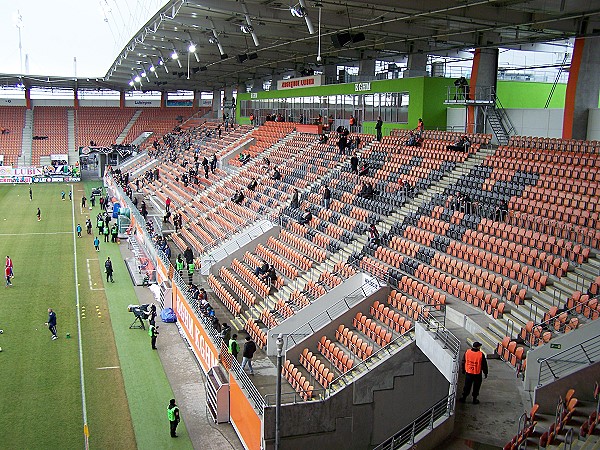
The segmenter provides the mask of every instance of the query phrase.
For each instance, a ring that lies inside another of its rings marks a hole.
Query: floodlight
[[[129,81],[129,86],[134,86],[134,81],[132,80]]]
[[[155,69],[154,65],[151,65],[149,69],[151,73],[152,72],[155,72],[156,69]]]
[[[134,79],[135,82],[140,82],[141,80],[140,76],[138,75],[136,75]]]
[[[190,42],[188,49],[189,53],[194,53],[196,51],[196,47],[194,43],[192,42]]]
[[[176,50],[172,50],[174,51],[171,54],[171,59],[176,60],[178,59],[178,54]]]
[[[147,75],[146,71],[144,70],[143,69],[140,75],[142,78],[145,78]]]

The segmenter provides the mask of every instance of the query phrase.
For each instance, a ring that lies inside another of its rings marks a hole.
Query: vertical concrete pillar
[[[78,109],[79,107],[78,91],[76,87],[74,90],[74,109]]]
[[[166,106],[168,94],[166,91],[161,91],[160,108],[162,109],[166,108]]]
[[[193,113],[196,113],[199,109],[199,104],[200,92],[196,90],[194,90],[193,95],[192,109]]]
[[[277,86],[278,82],[279,81],[283,79],[283,75],[282,74],[274,73],[272,76],[271,81],[271,85],[270,90],[273,91],[277,90]]]
[[[426,69],[428,56],[426,52],[419,52],[417,53],[413,53],[408,56],[408,60],[407,69],[403,73],[403,78],[414,77],[423,77],[427,75]]]
[[[359,79],[364,80],[369,80],[375,78],[375,59],[364,59],[359,61]]]
[[[213,90],[212,110],[216,115],[217,118],[220,118],[221,104],[222,96],[220,88],[215,90]]]
[[[469,98],[473,100],[490,100],[492,93],[492,89],[495,93],[497,82],[498,60],[499,49],[486,48],[482,49],[479,48],[475,50],[472,66],[471,75],[469,82]],[[468,116],[467,131],[470,133],[483,133],[485,129],[484,117],[481,109],[474,106],[468,106],[467,114]],[[481,111],[479,115],[476,111]]]
[[[598,107],[598,101],[600,90],[600,42],[599,37],[590,37],[586,38],[577,38],[575,42],[566,92],[564,112],[562,139],[587,139],[587,132],[589,109]]]
[[[123,90],[120,91],[119,105],[120,109],[124,109],[125,107],[125,91]]]
[[[27,87],[25,88],[25,92],[26,108],[28,109],[32,109],[31,96],[29,87]]]

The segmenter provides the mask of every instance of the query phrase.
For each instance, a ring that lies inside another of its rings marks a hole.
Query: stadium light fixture
[[[217,32],[215,28],[214,23],[211,18],[210,23],[211,25],[211,29],[213,36],[209,38],[209,42],[212,44],[216,44],[219,50],[221,57],[221,59],[225,59],[228,57],[219,41]]]
[[[194,43],[192,42],[191,41],[188,47],[188,52],[191,53],[195,53],[196,51],[196,47]]]
[[[129,86],[133,87],[134,85],[134,81],[132,80],[130,80],[128,84],[129,84]]]
[[[176,50],[172,50],[174,51],[171,54],[171,59],[176,60],[180,57],[179,56]]]
[[[243,0],[242,2],[242,7],[244,15],[246,21],[246,25],[242,24],[240,28],[242,32],[247,34],[251,34],[255,47],[259,47],[259,41],[252,24],[247,6]]]
[[[304,18],[310,35],[315,33],[315,31],[312,22],[308,14],[306,5],[305,0],[298,0],[300,2],[290,8],[290,13],[295,17]]]
[[[142,78],[146,78],[147,76],[147,74],[145,70],[143,69],[140,75]]]
[[[138,75],[136,75],[134,79],[134,81],[139,83],[141,80],[140,76]]]

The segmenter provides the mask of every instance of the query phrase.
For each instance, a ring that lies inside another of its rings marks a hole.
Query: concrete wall
[[[93,99],[79,99],[79,107],[120,107],[120,100],[118,99],[109,100]]]
[[[447,130],[450,131],[465,132],[466,116],[466,108],[450,107],[452,108],[447,108]]]
[[[575,389],[575,393],[574,397],[581,401],[595,402],[593,397],[594,389],[594,382],[600,379],[600,364],[598,362],[590,366],[587,366],[580,370],[572,374],[557,380],[547,385],[535,389],[534,396],[534,402],[540,405],[539,412],[543,414],[554,414],[559,397],[564,399],[566,392],[571,388]]]
[[[222,157],[221,162],[221,167],[229,163],[232,158],[238,158],[239,154],[242,153],[251,146],[254,145],[256,140],[252,138],[235,148],[230,152]]]
[[[577,345],[589,339],[596,337],[600,334],[600,320],[591,321],[584,326],[567,334],[559,335],[551,340],[551,344],[555,345],[560,345],[560,348],[553,348],[548,344],[529,350],[527,354],[527,365],[525,375],[525,380],[524,387],[526,391],[533,391],[537,387],[539,376],[539,360],[550,357]]]
[[[253,251],[259,243],[265,244],[270,236],[277,236],[280,231],[280,226],[273,226],[269,221],[263,221],[255,224],[247,230],[234,236],[231,240],[228,240],[218,247],[202,258],[202,275],[212,274],[218,276],[219,269],[223,266],[229,266],[234,259],[243,260],[244,253],[247,251]]]
[[[276,356],[276,340],[279,333],[285,336],[295,332],[303,332],[299,328],[310,322],[312,326],[305,328],[307,334],[312,334],[323,326],[329,323],[347,310],[346,302],[340,301],[356,292],[356,297],[350,298],[346,301],[352,306],[358,301],[362,301],[366,296],[360,290],[365,283],[367,279],[372,280],[372,278],[363,273],[357,273],[343,283],[335,287],[317,299],[312,303],[270,330],[268,336],[268,344],[267,354],[270,356]],[[293,341],[287,340],[288,345],[293,345]]]
[[[455,363],[453,356],[449,350],[440,345],[440,342],[435,339],[434,335],[430,332],[420,323],[416,323],[415,326],[416,341],[418,346],[421,350],[432,362],[445,377],[450,382],[452,383]]]
[[[515,134],[525,136],[534,136],[559,138],[562,136],[563,118],[563,109],[506,109],[507,114],[516,130]]]
[[[409,344],[398,353],[380,364],[375,369],[365,373],[351,385],[335,394],[327,400],[281,406],[281,448],[288,450],[317,448],[328,449],[353,449],[362,450],[374,447],[391,436],[427,410],[433,404],[444,398],[448,392],[448,383],[442,375],[413,342]],[[274,407],[266,407],[264,417],[264,449],[274,448]]]
[[[600,140],[600,109],[590,109],[588,118],[587,139],[590,140]]]
[[[59,106],[74,107],[74,99],[32,99],[32,106]]]
[[[308,347],[313,353],[317,352],[317,344],[323,335],[327,335],[329,339],[335,340],[335,332],[340,324],[344,324],[351,328],[352,320],[359,311],[365,314],[369,314],[369,308],[375,301],[386,302],[388,296],[390,291],[390,287],[384,287],[367,297],[362,301],[342,314],[337,316],[334,322],[325,317],[324,324],[318,328],[318,332],[314,332],[294,346],[289,342],[285,357],[296,364],[303,349]],[[355,363],[359,362],[358,358]]]

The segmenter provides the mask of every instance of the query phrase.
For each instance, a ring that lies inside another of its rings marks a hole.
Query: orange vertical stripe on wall
[[[572,59],[569,71],[569,76],[566,89],[564,110],[562,138],[565,139],[572,139],[575,105],[575,100],[577,89],[577,84],[585,42],[585,38],[577,38],[575,41]]]

